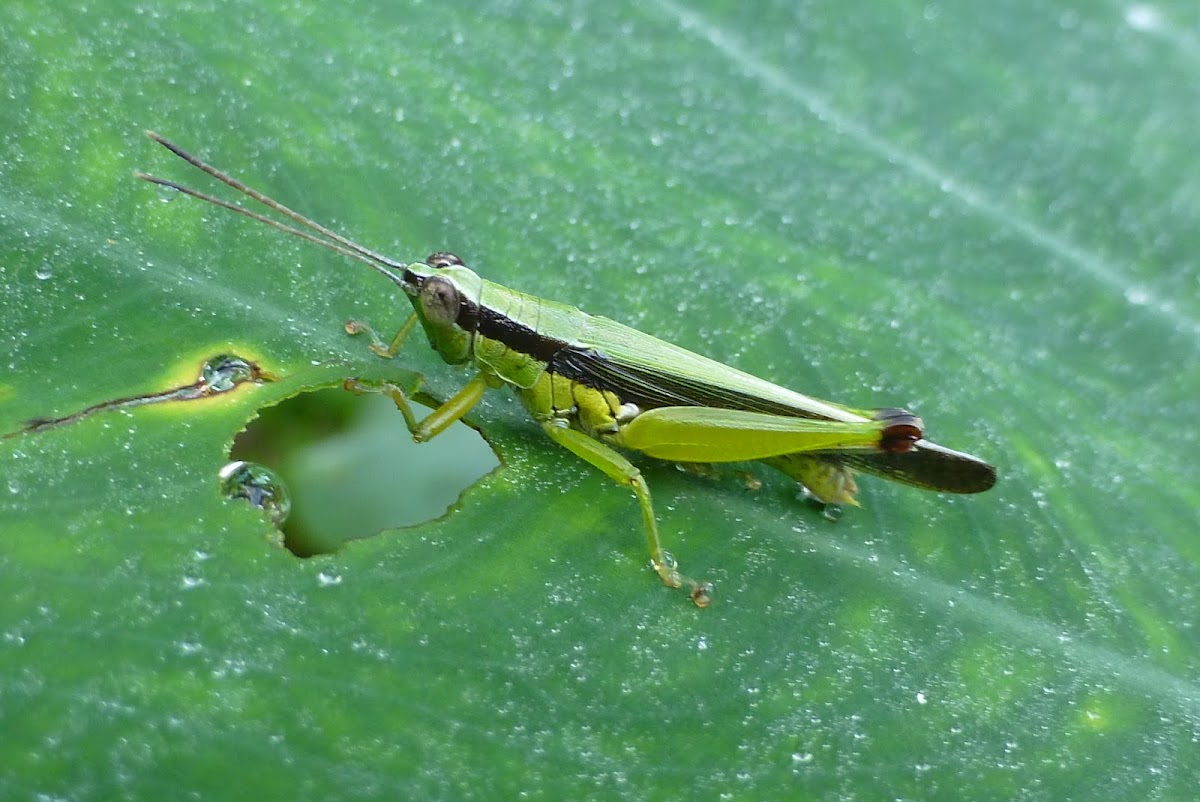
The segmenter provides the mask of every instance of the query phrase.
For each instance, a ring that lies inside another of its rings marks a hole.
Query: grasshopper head
[[[479,302],[482,290],[482,280],[453,254],[440,252],[431,255],[425,262],[418,262],[407,265],[403,273],[401,286],[409,297],[432,348],[449,364],[461,364],[471,359],[473,338],[478,324]]]

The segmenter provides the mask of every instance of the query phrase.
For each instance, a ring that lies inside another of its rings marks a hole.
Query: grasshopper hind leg
[[[639,469],[610,447],[576,430],[572,429],[561,418],[543,421],[543,429],[552,440],[603,472],[615,481],[631,488],[641,507],[653,567],[663,582],[670,587],[687,589],[693,602],[700,607],[710,606],[713,589],[712,583],[692,580],[681,574],[673,557],[662,548],[648,486]]]

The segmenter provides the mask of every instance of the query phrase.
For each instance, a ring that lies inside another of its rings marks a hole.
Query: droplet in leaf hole
[[[210,392],[218,393],[230,391],[240,383],[255,378],[256,370],[250,362],[235,355],[222,354],[206,361],[202,367],[199,379],[206,386]]]
[[[283,529],[283,545],[300,558],[335,552],[351,541],[359,540],[438,518],[459,498],[463,491],[499,465],[495,453],[477,432],[459,422],[429,442],[416,445],[393,401],[381,395],[355,395],[340,389],[324,389],[298,395],[265,409],[236,439],[229,458],[269,464],[285,477],[293,501],[292,513]]]
[[[282,479],[271,469],[256,463],[238,460],[229,463],[219,471],[222,492],[226,497],[246,499],[250,504],[267,512],[272,523],[277,527],[282,526],[289,516],[291,509],[290,495]]]

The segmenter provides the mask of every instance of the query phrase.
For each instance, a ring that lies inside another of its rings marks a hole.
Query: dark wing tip
[[[973,456],[946,448],[925,440],[920,440],[907,452],[882,452],[848,455],[844,458],[847,464],[859,470],[909,485],[940,492],[967,494],[983,492],[993,487],[997,480],[997,472],[994,466]]]

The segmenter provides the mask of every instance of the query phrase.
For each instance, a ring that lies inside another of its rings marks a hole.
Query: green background
[[[0,797],[7,799],[863,798],[1191,799],[1200,781],[1197,490],[1200,186],[1196,167],[1200,10],[1193,2],[793,3],[328,3],[48,4],[8,0],[0,14],[0,433],[102,402],[190,383],[203,359],[228,351],[256,360],[282,380],[202,401],[108,411],[74,425],[0,441]],[[919,411],[932,439],[994,460],[1002,481],[986,495],[955,499],[863,479],[862,507],[831,525],[773,475],[759,493],[643,460],[668,544],[688,571],[717,581],[715,606],[699,612],[648,572],[636,506],[624,491],[547,443],[506,393],[493,394],[472,418],[504,460],[441,520],[357,542],[333,555],[301,560],[274,544],[267,521],[247,504],[223,500],[216,477],[234,437],[260,409],[349,376],[415,378],[444,398],[465,378],[415,343],[389,365],[341,330],[348,316],[398,326],[405,299],[363,267],[184,199],[169,204],[130,174],[140,168],[199,184],[197,174],[140,135],[153,127],[301,210],[403,260],[450,248],[491,280],[607,315],[819,398]]]

